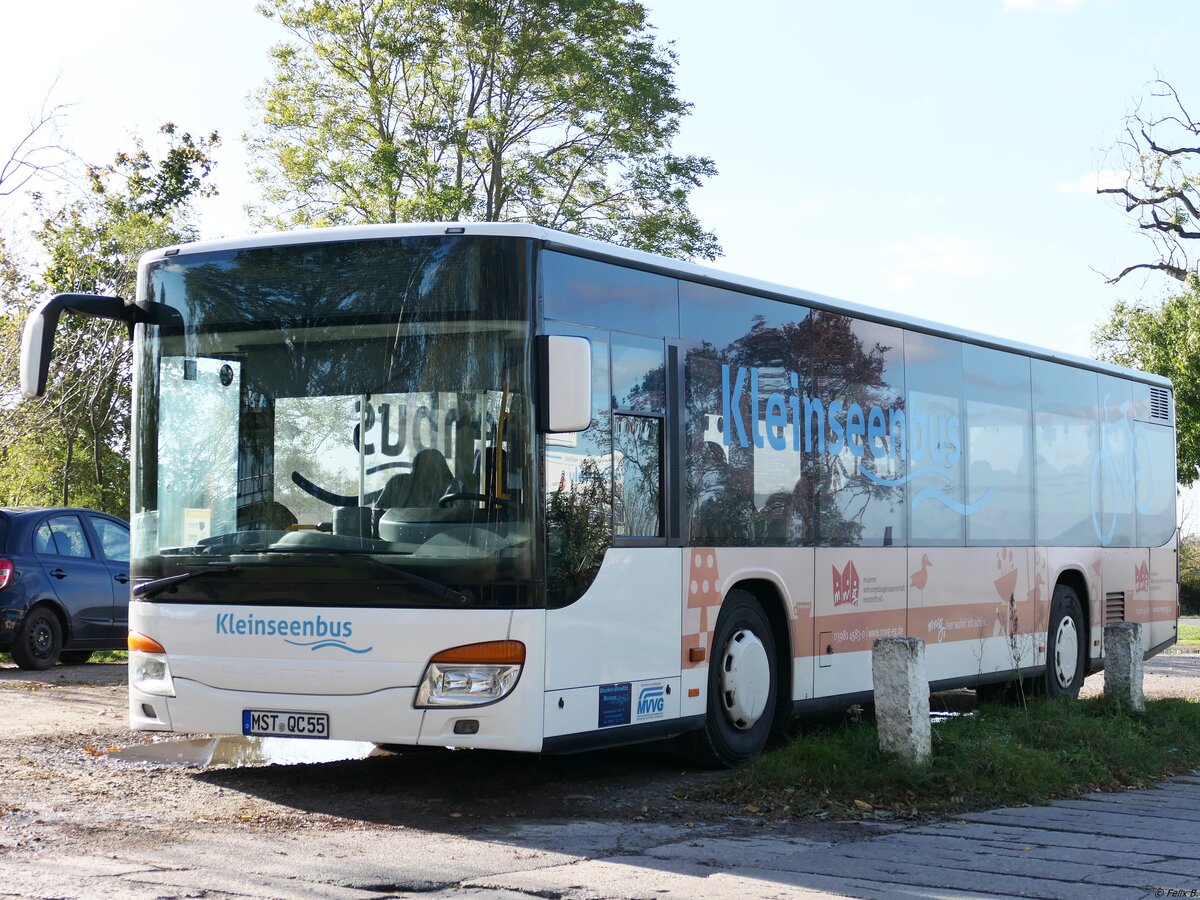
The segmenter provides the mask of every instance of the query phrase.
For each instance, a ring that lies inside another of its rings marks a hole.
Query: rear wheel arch
[[[65,634],[64,617],[57,605],[46,602],[39,602],[31,605],[26,611],[16,629],[11,650],[13,659],[20,668],[28,670],[45,670],[53,667],[59,660],[66,641]]]
[[[33,613],[35,609],[48,609],[57,618],[64,646],[72,639],[69,617],[56,598],[43,597],[29,604],[22,616],[22,620],[27,616]]]
[[[1081,596],[1071,579],[1059,579],[1056,583],[1050,606],[1046,644],[1046,663],[1041,687],[1050,697],[1076,699],[1088,672],[1088,651],[1090,642],[1086,609],[1086,593]]]
[[[1080,601],[1084,618],[1090,625],[1090,599],[1086,578],[1081,570],[1075,568],[1063,569],[1059,574],[1055,583],[1056,588],[1059,584],[1065,584],[1074,590]]]
[[[1084,573],[1078,569],[1072,568],[1062,570],[1055,581],[1055,589],[1060,585],[1066,585],[1074,591],[1080,603],[1083,620],[1084,646],[1087,661],[1089,665],[1093,658],[1091,633],[1092,619],[1092,602]],[[1051,603],[1053,599],[1053,592],[1051,592]]]

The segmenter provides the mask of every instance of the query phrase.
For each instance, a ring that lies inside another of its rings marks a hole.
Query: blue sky
[[[1190,38],[1200,26],[1200,3],[1123,0],[867,0],[861,2],[654,0],[646,5],[662,39],[675,41],[680,94],[694,105],[676,149],[713,156],[721,173],[694,196],[694,207],[726,249],[718,268],[1063,351],[1089,355],[1089,333],[1116,299],[1159,299],[1172,284],[1138,277],[1112,288],[1093,269],[1110,272],[1151,253],[1127,216],[1093,193],[1097,177],[1118,162],[1107,152],[1123,128],[1124,117],[1157,75],[1172,81],[1200,110],[1200,76]],[[64,141],[90,160],[105,160],[135,132],[148,136],[167,118],[194,132],[220,131],[225,141],[216,175],[223,195],[203,208],[205,238],[247,231],[241,205],[251,198],[241,137],[253,116],[244,97],[269,74],[265,50],[280,34],[244,0],[211,0],[201,5],[173,0],[107,0],[100,18],[93,3],[48,0],[7,9],[0,44],[0,76],[6,86],[0,118],[0,150],[6,150],[61,70],[53,99],[74,104],[63,122]],[[11,202],[0,215],[9,230],[20,227]]]

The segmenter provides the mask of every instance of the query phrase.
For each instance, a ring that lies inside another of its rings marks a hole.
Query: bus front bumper
[[[534,691],[517,688],[502,701],[479,707],[424,709],[414,708],[415,687],[390,688],[359,695],[297,695],[217,689],[185,678],[174,678],[175,698],[145,694],[131,687],[129,694],[130,727],[135,730],[224,735],[247,734],[244,725],[248,712],[260,712],[328,716],[328,734],[319,737],[384,744],[437,746],[539,752],[542,744],[540,696],[525,698]],[[529,718],[536,713],[536,723]]]

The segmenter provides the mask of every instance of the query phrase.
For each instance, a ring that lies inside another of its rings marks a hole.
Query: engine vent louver
[[[1125,614],[1126,594],[1123,590],[1118,592],[1110,592],[1106,594],[1105,613],[1105,617],[1104,621],[1106,625],[1125,621]]]
[[[1159,387],[1150,387],[1150,419],[1167,422],[1171,421],[1170,400],[1170,393],[1167,389]]]

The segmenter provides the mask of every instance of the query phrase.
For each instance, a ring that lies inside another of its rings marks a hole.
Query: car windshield
[[[520,603],[515,593],[494,590],[528,581],[532,570],[530,535],[531,428],[528,407],[529,309],[521,290],[519,245],[511,240],[458,237],[378,240],[256,248],[167,258],[148,267],[141,303],[156,324],[138,325],[133,577],[147,597],[149,580],[170,579],[172,595],[202,594],[213,581],[240,580],[266,584],[356,580],[393,583],[395,592],[362,592],[362,602],[425,602],[436,593],[428,585],[453,586],[446,597]],[[213,578],[177,578],[207,571]]]

